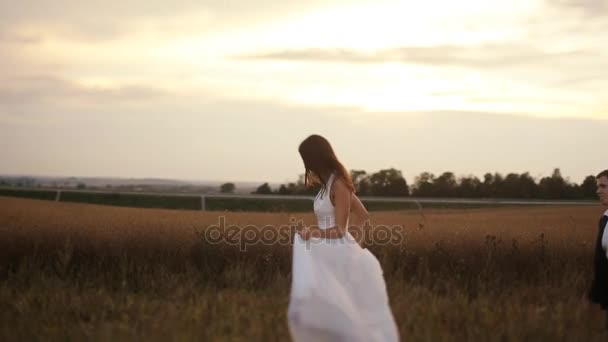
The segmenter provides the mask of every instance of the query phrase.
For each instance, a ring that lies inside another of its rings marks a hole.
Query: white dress
[[[288,323],[291,336],[295,342],[322,341],[398,341],[399,337],[396,324],[390,309],[382,270],[378,261],[373,254],[359,245],[348,231],[342,239],[328,239],[312,238],[307,241],[300,238],[299,233],[294,236],[293,252],[292,285],[288,310]],[[321,190],[315,199],[314,206],[319,228],[327,229],[335,226],[335,209],[330,200],[329,191]],[[327,189],[331,189],[334,174],[327,181]]]

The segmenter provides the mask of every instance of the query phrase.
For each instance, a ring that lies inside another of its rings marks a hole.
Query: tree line
[[[554,169],[552,175],[536,179],[527,172],[521,174],[515,173],[509,173],[505,175],[498,173],[486,173],[481,180],[475,176],[466,176],[458,177],[452,172],[445,172],[437,176],[432,173],[424,172],[415,177],[414,184],[409,185],[399,169],[389,168],[373,173],[368,173],[363,170],[351,170],[350,174],[358,195],[362,196],[415,197],[495,198],[532,199],[596,199],[596,180],[594,175],[587,176],[580,184],[574,183],[563,177],[559,168]],[[257,194],[302,195],[314,195],[318,189],[307,189],[304,184],[304,176],[300,175],[297,181],[281,185],[276,189],[272,189],[268,182],[261,185],[252,193]],[[224,185],[222,190],[228,190]]]

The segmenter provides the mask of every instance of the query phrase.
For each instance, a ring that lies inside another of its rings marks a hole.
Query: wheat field
[[[0,340],[125,341],[136,340],[289,341],[286,319],[291,267],[290,224],[301,219],[306,224],[314,224],[313,214],[210,212],[127,208],[0,197]],[[586,292],[591,279],[592,257],[598,218],[602,211],[599,207],[531,207],[527,208],[420,210],[370,213],[375,240],[365,242],[383,266],[391,304],[403,341],[604,341],[608,339],[603,313],[587,303]],[[381,224],[391,228],[393,241],[380,241],[374,233]],[[236,240],[227,236],[239,229],[251,234]],[[218,240],[209,240],[211,229],[223,236]],[[269,241],[253,235],[271,232]]]

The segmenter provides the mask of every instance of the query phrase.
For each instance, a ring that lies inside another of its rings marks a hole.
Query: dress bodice
[[[336,226],[335,208],[331,201],[330,197],[331,187],[335,177],[335,173],[332,173],[328,179],[325,186],[321,188],[314,200],[314,211],[317,218],[318,226],[321,229],[326,229],[331,228]]]

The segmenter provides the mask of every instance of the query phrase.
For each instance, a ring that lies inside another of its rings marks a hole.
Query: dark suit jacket
[[[608,221],[608,216],[604,216],[600,219],[598,236],[596,242],[594,264],[594,276],[591,289],[589,295],[589,299],[593,302],[601,305],[602,309],[608,310],[608,259],[604,250],[601,244],[604,230]]]

